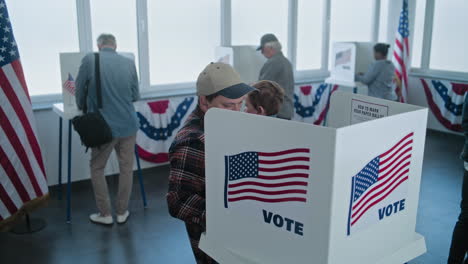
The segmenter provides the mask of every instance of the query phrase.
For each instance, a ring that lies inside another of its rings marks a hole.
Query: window
[[[261,36],[269,32],[275,34],[281,43],[283,52],[287,57],[288,43],[288,36],[287,32],[288,28],[288,0],[257,0],[253,1],[249,0],[234,0],[232,3],[232,45],[259,45]]]
[[[373,0],[355,0],[351,1],[347,0],[332,0],[331,3],[330,39],[329,53],[331,54],[333,45],[336,42],[352,41],[363,42],[367,42],[372,40],[372,16]],[[331,55],[329,61],[329,67],[331,67]]]
[[[423,38],[425,18],[426,0],[417,0],[416,3],[414,29],[410,34],[413,34],[413,38],[411,56],[412,54],[411,61],[411,67],[415,67],[420,68],[422,60],[421,61],[422,56]]]
[[[97,51],[96,41],[99,35],[103,33],[108,33],[112,34],[116,37],[117,47],[117,51],[122,52],[129,52],[134,53],[136,65],[138,65],[138,47],[137,36],[136,13],[135,1],[121,0],[100,0],[98,1],[91,1],[91,13],[93,44],[94,51]]]
[[[300,0],[298,3],[298,15],[297,38],[297,49],[296,70],[300,71],[301,70],[320,69],[322,61],[323,18],[324,13],[322,0]]]
[[[60,52],[79,52],[77,28],[77,22],[75,1],[49,0],[36,1],[22,0],[9,0],[7,5],[16,41],[17,42],[26,79],[30,95],[43,95],[48,94],[61,93],[61,81],[59,57]]]
[[[355,0],[351,1],[347,0],[333,0],[331,3],[330,43],[345,41],[371,41],[372,27],[372,16],[373,0]]]
[[[152,0],[148,2],[148,25],[149,43],[150,71],[150,81],[152,85],[159,84],[169,84],[185,82],[195,82],[199,73],[203,70],[206,65],[214,59],[215,47],[220,45],[220,1],[206,0],[189,1],[179,0],[166,1],[164,0]]]
[[[466,18],[466,12],[468,9],[468,1],[464,0],[436,0],[435,4],[433,24],[432,40],[430,60],[430,68],[432,69],[452,71],[467,72],[468,70],[468,54],[466,51],[466,47],[468,47],[468,34],[462,33],[462,29],[468,28],[468,21]]]
[[[387,27],[388,27],[389,5],[391,0],[380,0],[379,22],[378,37],[378,42],[389,43],[393,41],[389,38],[388,30]]]

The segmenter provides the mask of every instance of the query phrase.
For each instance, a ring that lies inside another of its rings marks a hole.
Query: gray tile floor
[[[139,188],[135,178],[134,190],[131,203],[131,215],[127,224],[109,227],[94,225],[88,221],[88,214],[94,212],[94,201],[89,180],[73,184],[72,217],[72,224],[65,224],[65,200],[57,201],[57,190],[52,188],[52,196],[48,206],[35,212],[34,216],[44,218],[49,225],[43,231],[30,235],[17,235],[9,233],[0,233],[0,264],[25,263],[46,264],[79,263],[101,263],[105,264],[124,263],[194,263],[188,239],[182,222],[172,218],[168,214],[165,199],[168,171],[168,167],[160,167],[144,171],[144,179],[147,192],[149,208],[143,209]],[[462,164],[458,159],[458,154],[463,142],[462,137],[429,131],[427,136],[417,228],[418,232],[425,236],[428,250],[426,254],[410,262],[410,264],[438,264],[446,262],[452,231],[458,213],[463,169]],[[110,189],[116,190],[117,180],[112,176],[109,180]]]

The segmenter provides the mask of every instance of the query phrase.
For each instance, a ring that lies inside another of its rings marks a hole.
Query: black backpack
[[[99,59],[99,53],[94,53],[95,61],[95,74],[96,86],[97,100],[98,108],[96,112],[87,112],[87,100],[89,87],[89,83],[87,83],[85,93],[85,100],[83,108],[83,114],[75,117],[72,120],[73,127],[80,136],[81,141],[84,146],[86,146],[86,151],[89,148],[94,148],[99,147],[112,141],[113,138],[111,130],[109,126],[99,111],[102,107],[102,100],[100,76]]]

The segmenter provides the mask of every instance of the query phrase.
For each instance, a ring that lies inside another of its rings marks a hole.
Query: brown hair
[[[265,110],[265,114],[269,116],[276,115],[279,111],[283,102],[284,98],[284,90],[278,83],[271,81],[263,80],[251,85],[258,89],[248,94],[248,98],[253,107],[258,110],[261,105]]]

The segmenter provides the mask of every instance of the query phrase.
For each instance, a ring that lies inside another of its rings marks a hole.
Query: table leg
[[[67,223],[71,223],[71,165],[72,145],[72,123],[73,122],[69,121],[68,130],[68,158],[67,187]]]
[[[327,126],[328,110],[329,112],[330,106],[330,98],[332,93],[333,85],[334,84],[328,84],[329,88],[328,91],[329,95],[328,93],[327,103],[326,107],[328,108],[326,111],[323,123],[323,126]]]
[[[62,117],[59,117],[59,140],[58,163],[58,199],[61,200],[62,200],[62,143],[63,125],[63,121]]]
[[[137,172],[139,180],[140,188],[143,201],[144,208],[147,208],[147,204],[146,195],[145,191],[144,186],[142,175],[140,161],[136,144],[135,146],[135,154],[137,165]]]

